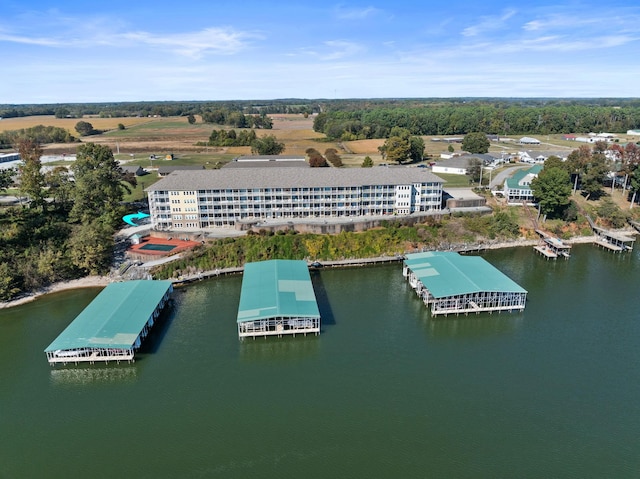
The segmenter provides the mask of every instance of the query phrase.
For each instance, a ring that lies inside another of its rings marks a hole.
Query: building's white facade
[[[505,181],[504,190],[504,195],[508,204],[533,203],[535,198],[531,187],[531,183],[538,175],[542,169],[542,165],[536,165],[530,168],[516,171],[512,176]]]
[[[4,154],[0,154],[0,163],[20,160],[20,156],[19,153],[8,153]]]
[[[235,226],[238,221],[256,219],[299,219],[321,217],[360,217],[386,215],[407,215],[419,212],[437,211],[441,209],[443,180],[423,169],[413,168],[376,167],[352,169],[322,168],[248,168],[193,171],[176,171],[147,189],[152,225],[157,230],[188,230]]]

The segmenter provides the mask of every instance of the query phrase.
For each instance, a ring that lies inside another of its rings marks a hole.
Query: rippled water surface
[[[640,477],[640,255],[617,255],[580,244],[569,261],[545,261],[527,248],[488,252],[483,256],[530,292],[525,313],[484,315],[433,320],[402,278],[400,265],[324,271],[312,275],[324,324],[321,336],[238,341],[235,323],[241,277],[220,278],[177,290],[173,308],[154,332],[134,365],[49,367],[43,350],[96,295],[98,289],[59,293],[18,308],[0,312],[0,477],[129,477],[144,478],[204,477],[247,478],[407,477],[632,478]]]

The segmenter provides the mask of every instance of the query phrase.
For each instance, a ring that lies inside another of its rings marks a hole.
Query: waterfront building
[[[403,274],[418,295],[430,309],[432,316],[474,312],[513,311],[522,311],[525,307],[527,291],[482,258],[475,256],[463,256],[454,252],[441,252],[434,251],[406,255],[403,266]]]
[[[224,168],[216,170],[176,171],[147,188],[152,227],[161,230],[195,230],[222,227],[234,227],[239,221],[275,219],[279,220],[332,217],[365,217],[408,214],[441,210],[443,180],[422,168],[392,167],[357,168],[257,168]]]
[[[533,179],[537,177],[544,165],[535,165],[530,168],[517,170],[512,176],[505,181],[504,191],[504,195],[508,203],[523,203],[532,204],[534,201],[534,196],[530,185]]]
[[[140,347],[143,340],[148,334],[170,297],[173,288],[172,281],[160,281],[141,280],[135,281],[112,283],[103,289],[98,295],[45,350],[49,364],[88,362],[133,361],[135,351]]]
[[[259,262],[247,263],[244,270],[237,320],[239,338],[276,335],[276,336],[314,333],[320,334],[320,315],[307,264],[304,260],[271,260]]]
[[[0,163],[8,162],[12,161],[16,161],[20,160],[20,156],[19,153],[2,153],[4,154],[0,154]]]

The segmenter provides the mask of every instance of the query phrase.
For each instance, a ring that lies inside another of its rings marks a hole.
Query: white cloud
[[[32,31],[47,31],[52,32],[46,36],[23,31],[16,32],[6,27],[0,29],[0,42],[4,42],[45,47],[60,48],[131,47],[147,47],[157,50],[169,51],[192,58],[199,58],[208,54],[230,55],[240,52],[249,46],[252,41],[262,39],[263,35],[256,32],[243,31],[228,27],[209,27],[197,31],[173,33],[142,31],[126,27],[116,20],[111,22],[104,18],[74,19],[67,17],[57,17],[61,19],[57,29],[53,28],[41,29],[42,23],[33,22]]]
[[[468,37],[476,36],[482,33],[489,32],[499,32],[505,23],[517,13],[515,10],[508,10],[499,16],[482,16],[480,22],[476,24],[463,29],[462,35]]]
[[[340,59],[353,56],[363,51],[365,49],[360,45],[353,42],[336,40],[334,41],[327,41],[323,43],[332,50],[331,51],[322,55],[320,59],[327,61]]]
[[[208,28],[201,31],[189,33],[165,34],[154,34],[147,32],[118,34],[116,40],[120,39],[129,42],[167,49],[184,56],[198,58],[210,53],[229,55],[237,53],[247,47],[248,40],[260,38],[256,33],[239,32],[229,28]]]
[[[42,46],[53,47],[57,47],[67,45],[69,44],[69,40],[65,43],[61,39],[41,37],[30,37],[26,36],[16,35],[5,33],[0,33],[0,42],[6,42],[22,44]]]
[[[335,14],[338,19],[345,20],[355,20],[362,19],[376,15],[382,12],[380,9],[370,6],[363,8],[345,8],[339,5],[335,10]]]

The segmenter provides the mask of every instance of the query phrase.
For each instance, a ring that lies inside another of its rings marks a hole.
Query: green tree
[[[75,130],[82,136],[87,136],[92,135],[97,133],[98,132],[94,129],[92,124],[88,122],[84,121],[78,121],[75,126]]]
[[[559,217],[566,207],[569,205],[572,188],[569,174],[565,169],[555,166],[549,167],[545,163],[545,166],[538,176],[531,181],[531,188],[533,193],[540,206],[541,213],[554,217]]]
[[[239,128],[246,128],[249,126],[248,121],[245,115],[241,112],[237,111],[232,111],[234,112],[229,113],[226,119],[227,124]]]
[[[454,151],[454,146],[451,144],[449,144],[447,148],[448,152],[453,153]]]
[[[62,210],[66,210],[70,207],[72,199],[74,184],[70,179],[69,172],[65,166],[57,166],[52,170],[45,174],[45,182],[48,188],[49,195],[52,199],[55,206]]]
[[[374,167],[373,166],[373,161],[371,157],[370,156],[366,156],[363,161],[361,166],[364,168]]]
[[[196,119],[194,115],[193,114],[189,114],[187,117],[187,120],[189,124],[194,124],[196,123]]]
[[[75,180],[74,203],[69,216],[72,222],[88,223],[97,218],[103,219],[105,223],[114,226],[118,224],[123,208],[121,204],[125,188],[122,182],[123,175],[122,171],[114,157],[112,152],[107,146],[89,143],[79,146],[77,152],[77,159],[71,167],[74,173]]]
[[[55,109],[55,117],[59,119],[65,118],[69,116],[70,116],[70,111],[66,108],[62,107]]]
[[[14,177],[17,172],[14,168],[9,168],[0,170],[0,192],[1,192],[12,186],[14,181]]]
[[[587,199],[597,199],[603,194],[603,181],[609,171],[606,158],[602,153],[596,153],[591,156],[591,161],[586,165],[586,169],[581,177],[581,191],[585,194]]]
[[[119,131],[120,130],[125,130],[126,128],[124,124],[122,123],[118,123],[117,127]]]
[[[0,261],[0,300],[5,301],[10,299],[20,292],[20,286],[19,288],[15,270],[5,261]]]
[[[485,133],[479,132],[472,132],[465,135],[462,141],[462,148],[463,150],[473,154],[483,154],[489,152],[490,143]]]
[[[544,169],[559,168],[564,170],[568,172],[567,166],[566,165],[558,156],[552,155],[545,160],[544,165]]]
[[[418,136],[410,136],[410,153],[409,155],[412,160],[417,162],[422,161],[424,156],[425,144],[423,138]]]
[[[518,236],[520,232],[518,221],[513,209],[509,210],[500,210],[494,213],[492,217],[491,224],[489,228],[490,237],[494,238],[497,236],[504,236],[514,238]]]
[[[113,233],[113,229],[99,220],[92,220],[77,226],[74,231],[69,241],[70,253],[72,264],[84,272],[92,275],[99,274],[103,274],[108,270],[111,259],[111,254],[114,244]]]
[[[45,197],[45,182],[44,175],[41,170],[41,162],[42,150],[39,144],[35,141],[31,139],[21,139],[17,145],[22,163],[19,168],[20,172],[20,189],[23,195],[29,197],[31,208],[45,208],[46,204]]]
[[[565,167],[570,175],[575,175],[574,186],[577,186],[578,178],[581,178],[586,170],[591,158],[592,153],[588,145],[581,145],[578,149],[573,151],[569,154],[565,163]]]
[[[468,166],[466,171],[466,175],[470,177],[470,183],[480,183],[482,171],[482,161],[477,158],[470,158]]]
[[[397,136],[390,136],[379,149],[384,159],[388,161],[400,163],[404,162],[410,157],[411,151],[411,143],[409,137]]]
[[[281,142],[278,142],[276,137],[272,135],[268,135],[257,139],[252,142],[251,147],[252,154],[265,155],[278,155],[282,153],[285,149],[285,144]]]

